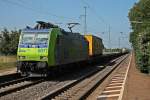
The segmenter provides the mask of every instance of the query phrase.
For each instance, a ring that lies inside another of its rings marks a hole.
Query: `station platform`
[[[123,96],[123,100],[150,100],[150,75],[147,75],[142,73],[137,69],[138,67],[137,68],[135,61],[135,57],[133,53],[131,65],[129,71],[127,81],[125,87],[125,88]]]

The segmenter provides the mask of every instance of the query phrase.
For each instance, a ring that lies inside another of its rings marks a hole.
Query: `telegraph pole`
[[[111,44],[110,35],[110,24],[109,27],[109,46],[107,47],[111,48]]]
[[[88,7],[84,6],[84,14],[82,15],[80,15],[79,19],[80,18],[84,17],[84,30],[83,28],[84,34],[87,34],[87,8]]]
[[[87,19],[87,17],[86,19],[87,15],[86,13],[88,12],[86,11],[87,9],[86,5],[84,8],[85,12],[84,17],[84,34],[87,34],[87,21],[86,23]]]

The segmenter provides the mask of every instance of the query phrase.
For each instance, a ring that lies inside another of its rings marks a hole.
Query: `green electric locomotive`
[[[88,59],[88,44],[87,40],[83,36],[78,33],[67,32],[57,26],[50,23],[46,23],[41,21],[38,21],[38,24],[33,28],[28,27],[22,30],[22,32],[20,36],[18,47],[17,58],[18,63],[17,64],[17,72],[24,76],[28,76],[37,75],[47,76],[50,72],[49,70],[53,67],[53,68],[59,66],[72,63],[83,61],[87,59]]]

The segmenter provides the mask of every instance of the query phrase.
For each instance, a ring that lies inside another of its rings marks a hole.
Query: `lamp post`
[[[120,32],[120,34],[118,40],[118,46],[120,49],[121,39],[122,37],[123,39],[122,34],[123,36],[123,32]],[[120,37],[120,35],[121,35],[121,36]]]
[[[144,22],[136,21],[130,21],[131,23],[142,24]]]
[[[119,44],[118,48],[120,48],[120,36],[118,39],[118,46]]]

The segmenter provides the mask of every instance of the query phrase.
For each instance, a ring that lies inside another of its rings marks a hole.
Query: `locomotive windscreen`
[[[34,38],[36,38],[35,41],[36,44],[42,43],[46,43],[44,44],[48,43],[48,34],[44,33],[40,34],[42,33],[38,33],[36,37]]]
[[[41,48],[49,46],[48,45],[48,38],[49,36],[48,35],[50,34],[46,33],[30,33],[32,32],[26,33],[27,32],[23,33],[22,33],[20,42],[20,46],[23,47],[29,47],[27,48],[31,47],[29,48],[34,47],[36,47]]]
[[[23,44],[26,43],[32,43],[33,44],[34,43],[34,39],[35,35],[34,33],[26,33],[22,34],[21,44],[22,42]]]

